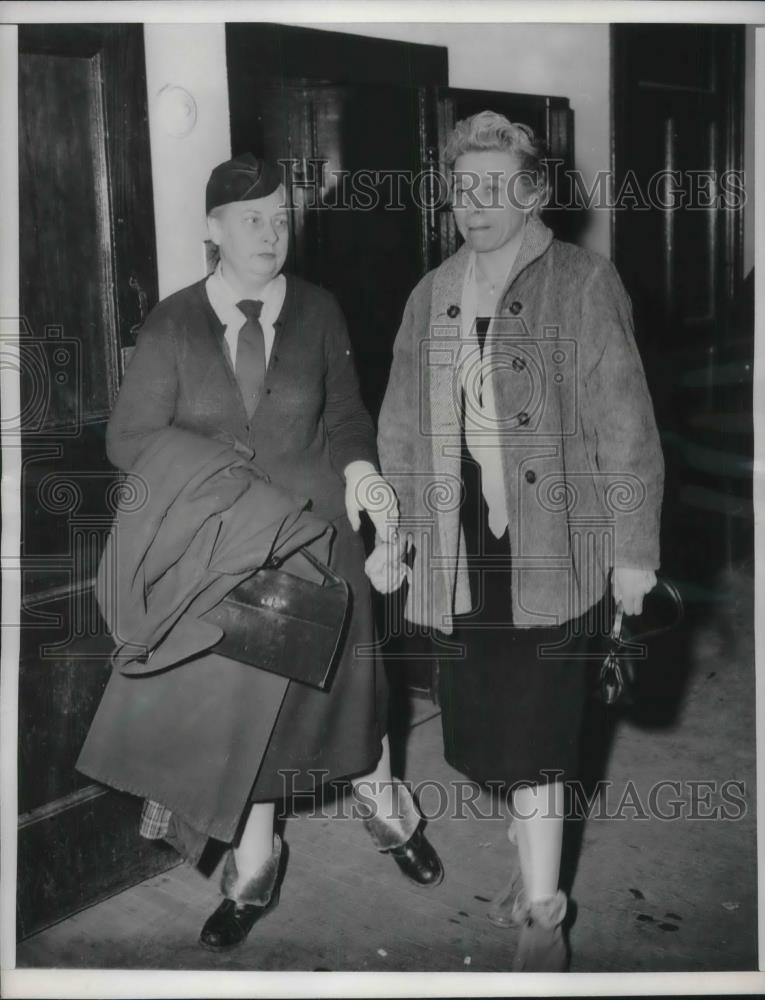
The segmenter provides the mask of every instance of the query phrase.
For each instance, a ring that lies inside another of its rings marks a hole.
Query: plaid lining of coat
[[[163,839],[167,834],[172,811],[168,809],[160,803],[149,799],[144,799],[140,822],[139,831],[141,836],[150,839]]]

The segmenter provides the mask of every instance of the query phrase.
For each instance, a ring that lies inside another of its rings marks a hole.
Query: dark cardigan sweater
[[[350,461],[364,459],[377,464],[374,426],[362,402],[344,318],[336,299],[327,291],[289,274],[283,307],[275,325],[275,337],[259,405],[249,421],[223,338],[224,330],[207,297],[204,279],[164,299],[151,312],[140,333],[106,432],[109,459],[119,468],[128,470],[158,430],[171,424],[209,436],[236,440],[253,450],[255,463],[276,483],[302,498],[310,498],[314,512],[331,520],[345,513],[343,471]]]

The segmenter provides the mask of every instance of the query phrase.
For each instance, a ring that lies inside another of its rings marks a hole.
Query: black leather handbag
[[[328,685],[341,649],[349,607],[348,583],[306,549],[299,552],[321,574],[322,582],[316,583],[286,572],[276,564],[268,564],[238,585],[215,607],[201,617],[223,629],[223,637],[210,651],[324,690]]]
[[[606,654],[599,666],[595,695],[606,706],[628,706],[638,701],[639,677],[638,671],[647,664],[650,657],[650,644],[646,641],[668,631],[679,623],[684,616],[683,602],[677,587],[667,579],[660,578],[654,588],[645,596],[641,615],[634,618],[634,624],[625,624],[623,607],[617,603],[613,626],[608,637]]]

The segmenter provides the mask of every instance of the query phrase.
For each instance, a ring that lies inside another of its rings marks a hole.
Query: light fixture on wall
[[[187,136],[195,126],[197,118],[197,105],[192,95],[182,87],[177,85],[166,85],[158,92],[155,102],[155,110],[158,122],[163,131],[172,137],[181,138]]]

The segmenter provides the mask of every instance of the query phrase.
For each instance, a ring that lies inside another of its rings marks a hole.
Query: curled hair
[[[549,197],[548,152],[545,142],[528,125],[510,122],[504,115],[487,110],[458,121],[448,136],[444,152],[444,159],[448,168],[453,169],[456,159],[464,153],[494,150],[508,152],[515,157],[519,169],[530,187],[538,193],[536,210],[542,207]]]

